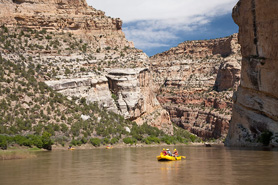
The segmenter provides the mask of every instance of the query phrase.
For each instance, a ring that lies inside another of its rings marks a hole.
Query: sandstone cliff
[[[94,73],[82,75],[77,78],[72,77],[59,80],[45,81],[45,83],[53,89],[61,93],[70,98],[72,97],[85,98],[88,103],[93,103],[97,102],[101,107],[124,116],[124,118],[136,121],[140,125],[146,122],[150,125],[157,127],[170,134],[173,134],[173,129],[168,112],[162,109],[156,98],[156,96],[151,87],[152,80],[150,77],[150,71],[146,68],[125,69],[107,69],[107,72],[98,75]]]
[[[229,146],[255,146],[272,144],[270,145],[278,146],[278,120],[277,103],[278,99],[277,62],[278,58],[277,51],[277,33],[278,29],[277,24],[277,16],[278,2],[274,0],[268,0],[264,1],[260,0],[240,0],[233,10],[233,17],[235,21],[239,26],[239,41],[242,47],[242,61],[241,84],[238,90],[234,95],[234,102],[232,119],[226,143]]]
[[[123,48],[127,46],[129,47],[133,47],[133,43],[127,41],[123,32],[122,31],[122,20],[107,17],[104,12],[100,11],[88,6],[85,0],[9,0],[2,0],[0,3],[0,25],[4,24],[8,27],[20,27],[38,30],[45,29],[48,31],[61,32],[68,32],[80,35],[81,37],[85,37],[95,42],[95,49],[109,47],[118,47]]]
[[[127,119],[133,120],[140,124],[147,122],[148,124],[162,129],[169,134],[173,134],[173,128],[168,113],[162,109],[157,100],[152,87],[152,79],[150,75],[148,56],[140,50],[134,48],[133,43],[126,40],[124,33],[122,31],[122,20],[116,19],[105,16],[105,13],[88,6],[85,0],[75,0],[71,1],[61,0],[0,0],[0,26],[3,27],[5,34],[0,36],[0,51],[5,59],[14,61],[23,60],[27,66],[33,67],[43,76],[46,83],[55,90],[65,95],[70,99],[75,98],[85,98],[87,102],[97,102],[99,106],[122,115]]]
[[[232,90],[235,90],[239,84],[240,74],[240,61],[241,63],[240,48],[237,38],[237,34],[224,38],[201,41],[188,41],[180,44],[176,47],[172,48],[168,51],[156,55],[151,58],[151,66],[158,96],[158,99],[163,107],[170,113],[171,119],[174,123],[188,130],[197,135],[206,139],[211,138],[224,138],[228,132],[232,103]]]

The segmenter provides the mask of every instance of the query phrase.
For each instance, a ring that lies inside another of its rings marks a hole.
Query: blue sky
[[[238,32],[238,26],[233,21],[231,15],[233,6],[237,3],[237,0],[139,0],[87,0],[88,4],[107,13],[105,15],[117,18],[121,18],[123,21],[123,30],[128,40],[134,42],[136,48],[141,49],[150,56],[170,49],[187,40],[199,40],[216,38],[228,36],[234,33]]]

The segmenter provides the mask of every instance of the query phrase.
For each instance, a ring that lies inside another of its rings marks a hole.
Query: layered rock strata
[[[278,70],[277,66],[278,56],[277,51],[278,35],[277,37],[278,25],[277,16],[278,2],[273,0],[261,1],[263,0],[240,0],[234,8],[233,11],[233,16],[234,20],[239,26],[239,41],[242,47],[242,61],[241,84],[238,90],[234,95],[234,102],[232,119],[227,140],[226,145],[231,146],[250,146],[271,145],[278,146],[278,83],[277,78]]]
[[[122,115],[127,119],[133,120],[140,124],[146,122],[151,125],[156,126],[171,134],[173,133],[173,128],[168,113],[161,108],[151,87],[152,80],[150,76],[148,56],[140,50],[134,48],[133,43],[128,41],[122,31],[122,20],[116,19],[105,16],[105,13],[88,6],[85,0],[48,0],[44,1],[40,0],[0,0],[0,27],[4,30],[4,34],[0,36],[0,52],[3,53],[2,57],[8,60],[16,61],[21,61],[26,65],[30,66],[39,72],[49,86],[61,93],[69,97],[85,98],[87,102],[96,102],[102,107]]]
[[[208,88],[215,84],[215,78],[217,74],[219,68],[222,63],[233,63],[232,66],[238,68],[238,65],[235,63],[240,63],[241,59],[240,54],[240,47],[238,43],[237,34],[235,34],[228,37],[224,38],[200,41],[188,41],[180,44],[176,47],[172,48],[168,51],[155,55],[151,57],[151,61],[152,69],[154,72],[154,77],[155,83],[160,86],[167,82],[171,86],[171,82],[175,87],[179,85],[184,87],[195,88]],[[233,87],[234,83],[232,83],[229,88]],[[235,73],[239,73],[236,70]]]
[[[158,94],[158,99],[162,106],[170,113],[171,119],[174,123],[205,139],[214,138],[223,138],[227,135],[229,124],[232,105],[232,91],[239,85],[241,56],[239,55],[240,47],[237,40],[237,33],[225,38],[202,41],[189,41],[182,43],[166,52],[156,55],[151,58],[151,62],[154,80]]]
[[[148,68],[136,68],[134,69],[113,69],[109,70],[106,76],[108,79],[110,89],[113,94],[118,108],[121,114],[125,116],[128,119],[135,120],[138,124],[142,124],[146,122],[153,126],[157,127],[163,130],[168,133],[173,134],[173,128],[172,124],[170,120],[169,113],[161,107],[152,88],[153,80],[150,72]]]
[[[118,113],[116,105],[112,97],[108,84],[108,80],[105,76],[101,76],[93,74],[89,74],[91,75],[81,76],[78,78],[63,79],[59,80],[49,81],[45,81],[46,84],[50,87],[56,91],[61,93],[66,96],[70,98],[72,97],[85,98],[88,104],[89,103],[93,103],[97,102],[101,107],[105,108],[110,111],[112,111]]]
[[[28,28],[36,30],[40,30],[44,29],[48,31],[59,32],[70,32],[98,43],[94,48],[117,47],[123,48],[126,47],[134,47],[132,42],[127,41],[123,32],[122,31],[122,20],[107,17],[103,11],[97,10],[87,5],[86,0],[10,0],[0,0],[0,25],[5,25],[8,27],[16,27]]]
[[[150,77],[150,71],[146,68],[137,68],[135,69],[107,69],[106,75],[98,75],[93,73],[86,75],[82,75],[77,78],[72,77],[53,81],[46,81],[46,84],[53,89],[61,93],[70,98],[74,97],[86,99],[87,103],[97,103],[102,107],[110,111],[123,115],[125,119],[133,120],[140,124],[147,123],[150,125],[157,127],[170,134],[173,134],[173,129],[168,112],[162,109],[152,89],[150,88],[152,81]],[[155,114],[157,116],[151,116]]]

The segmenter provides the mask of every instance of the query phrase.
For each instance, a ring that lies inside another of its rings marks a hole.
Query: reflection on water
[[[0,161],[0,185],[7,185],[22,184],[26,185],[45,184],[49,185],[53,184],[57,185],[86,184],[102,185],[111,184],[129,185],[133,184],[144,185],[149,184],[153,185],[160,184],[233,184],[276,184],[278,181],[278,151],[247,150],[226,148],[222,146],[205,147],[187,146],[175,146],[181,155],[186,155],[187,159],[179,161],[159,162],[155,158],[161,152],[161,147],[145,148],[131,148],[104,150],[106,149],[86,150],[64,151],[40,152],[37,158],[11,161]],[[170,147],[170,150],[174,149]]]

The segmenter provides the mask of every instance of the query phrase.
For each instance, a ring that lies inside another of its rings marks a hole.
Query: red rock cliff
[[[232,118],[226,145],[231,146],[257,146],[270,144],[278,147],[278,71],[278,54],[277,50],[278,42],[278,21],[277,17],[278,1],[274,0],[240,0],[233,10],[233,17],[235,21],[239,26],[239,41],[242,47],[242,54],[243,58],[242,63],[241,80],[241,84],[234,96],[234,102]]]

